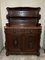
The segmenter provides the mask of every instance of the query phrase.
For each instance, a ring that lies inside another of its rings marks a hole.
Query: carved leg
[[[40,56],[40,53],[38,49],[37,54],[37,56]]]
[[[10,53],[6,52],[6,56],[9,56],[9,54]]]
[[[5,50],[6,48],[6,40],[5,42]]]
[[[37,56],[40,56],[40,53],[37,53]]]

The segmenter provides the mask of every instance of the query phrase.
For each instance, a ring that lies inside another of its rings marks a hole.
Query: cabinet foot
[[[40,56],[40,53],[38,51],[37,56]]]
[[[10,53],[6,52],[6,56],[9,56],[9,54]]]

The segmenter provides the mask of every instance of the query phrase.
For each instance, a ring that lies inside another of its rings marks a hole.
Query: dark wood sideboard
[[[7,56],[11,54],[21,55],[25,54],[23,55],[35,55],[39,56],[40,54],[39,49],[40,51],[40,42],[41,34],[41,30],[42,28],[40,23],[39,25],[39,20],[41,17],[40,13],[39,15],[40,9],[40,7],[14,7],[10,8],[12,7],[7,7],[7,9],[8,13],[6,17],[7,17],[8,21],[8,24],[7,22],[5,28],[4,26],[5,31],[5,35],[6,41],[5,42],[6,54]]]

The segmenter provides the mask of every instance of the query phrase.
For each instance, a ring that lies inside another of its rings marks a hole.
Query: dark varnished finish
[[[27,55],[31,55],[29,54],[33,55],[37,55],[37,56],[41,53],[39,52],[40,46],[40,39],[41,35],[40,37],[41,33],[41,24],[38,23],[40,18],[40,13],[39,15],[40,7],[35,8],[31,7],[20,7],[10,8],[8,7],[7,9],[8,13],[7,17],[8,21],[7,25],[6,23],[5,32],[6,40],[5,45],[6,51],[6,55],[15,54],[17,55],[18,54],[24,55],[22,54]],[[34,14],[35,14],[35,15],[34,16]]]

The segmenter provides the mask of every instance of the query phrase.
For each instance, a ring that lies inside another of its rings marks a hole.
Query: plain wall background
[[[0,29],[1,27],[1,23],[2,25],[1,20],[2,22],[1,17],[1,0],[0,3]]]
[[[2,31],[2,25],[1,14],[1,4],[0,5],[0,53],[3,47],[3,42]],[[0,2],[1,3],[1,1]]]
[[[8,22],[6,18],[7,11],[6,8],[9,7],[41,7],[41,12],[40,10],[41,18],[39,22],[42,24],[42,28],[41,39],[41,43],[40,41],[41,48],[43,46],[43,42],[44,38],[43,40],[44,36],[44,25],[45,15],[44,11],[45,13],[45,5],[44,7],[45,3],[45,0],[1,0],[1,15],[2,25],[3,37],[3,45],[5,45],[5,40],[4,27],[7,22]]]

